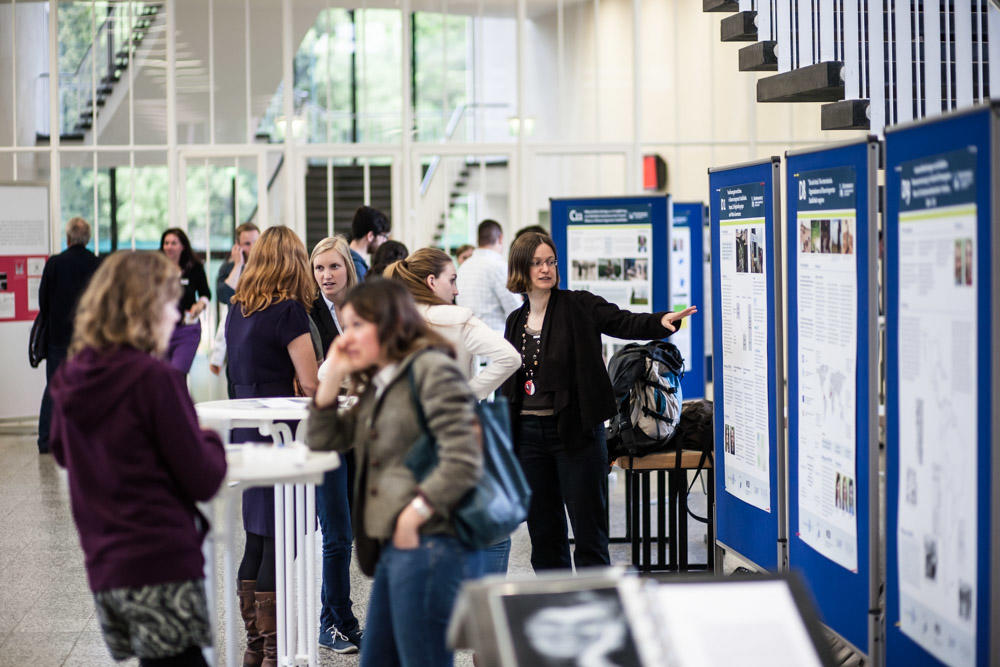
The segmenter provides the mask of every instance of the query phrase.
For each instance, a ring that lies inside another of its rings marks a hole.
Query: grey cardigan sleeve
[[[351,449],[354,445],[354,437],[357,411],[357,406],[345,413],[340,413],[336,405],[326,408],[319,408],[313,400],[309,405],[309,413],[306,436],[306,444],[313,451],[334,451],[343,452]]]
[[[481,432],[474,410],[475,398],[456,364],[450,361],[443,363],[442,355],[424,354],[414,364],[416,383],[429,429],[437,441],[438,464],[419,485],[419,491],[433,507],[448,514],[457,503],[480,479],[483,465]]]

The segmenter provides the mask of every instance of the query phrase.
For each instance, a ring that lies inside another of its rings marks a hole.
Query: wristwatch
[[[427,503],[422,496],[418,495],[411,501],[410,506],[425,520],[429,519],[433,514],[433,510]]]

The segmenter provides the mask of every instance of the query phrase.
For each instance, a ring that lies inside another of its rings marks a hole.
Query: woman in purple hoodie
[[[180,295],[179,268],[159,253],[126,251],[113,254],[102,263],[79,302],[68,358],[53,378],[51,389],[54,404],[50,446],[57,462],[67,469],[72,507],[101,629],[113,659],[120,661],[136,655],[143,666],[206,665],[199,647],[211,644],[201,545],[208,525],[194,503],[212,498],[223,480],[226,471],[225,452],[216,433],[200,429],[182,373],[161,360],[179,316],[177,305]]]

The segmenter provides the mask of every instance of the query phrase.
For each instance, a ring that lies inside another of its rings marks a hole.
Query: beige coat
[[[482,473],[482,454],[478,423],[474,411],[475,398],[456,363],[445,354],[432,350],[412,354],[401,362],[380,397],[376,400],[374,387],[369,386],[353,409],[341,414],[334,408],[319,409],[312,403],[307,429],[307,444],[313,450],[356,451],[358,471],[355,486],[355,503],[364,500],[364,529],[369,537],[385,541],[392,537],[397,516],[420,491],[435,510],[433,515],[421,528],[421,534],[455,534],[450,522],[450,512],[461,498],[477,483]],[[408,373],[412,365],[418,392],[430,430],[438,442],[438,464],[419,486],[403,459],[422,433],[411,395]]]

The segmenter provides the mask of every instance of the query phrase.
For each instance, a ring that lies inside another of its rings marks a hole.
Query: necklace
[[[524,368],[527,379],[523,386],[525,394],[532,397],[536,392],[537,388],[534,382],[534,375],[535,369],[539,364],[538,358],[540,353],[540,330],[538,335],[530,334],[537,340],[532,355],[530,363],[527,357],[528,318],[530,317],[530,311],[529,309],[523,326],[521,346],[522,366]]]

